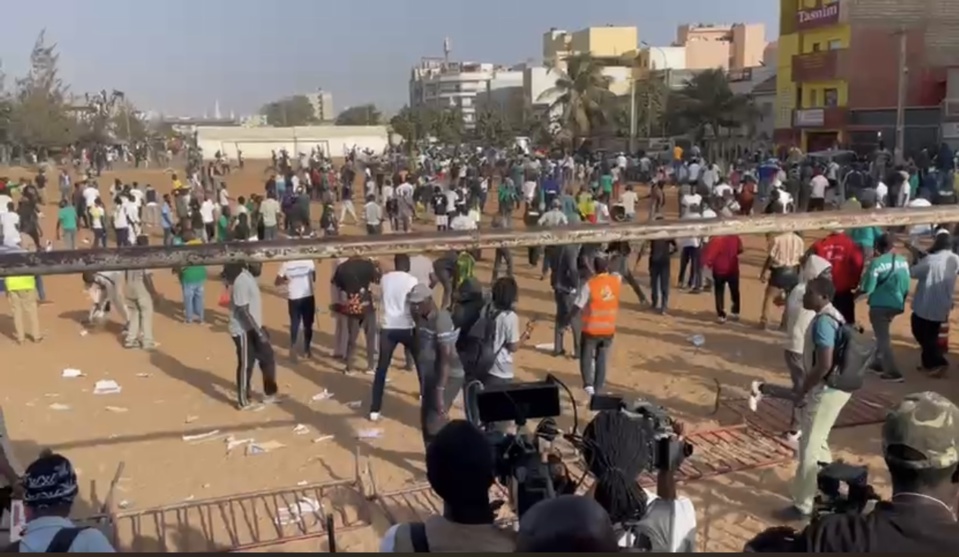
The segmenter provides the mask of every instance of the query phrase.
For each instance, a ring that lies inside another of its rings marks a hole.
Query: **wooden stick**
[[[773,232],[828,230],[959,222],[959,205],[923,208],[889,209],[880,211],[828,212],[763,215],[722,219],[657,221],[646,223],[587,224],[555,228],[500,229],[366,236],[342,236],[333,238],[224,243],[169,247],[159,246],[4,254],[0,256],[0,276],[68,274],[92,271],[168,268],[195,265],[220,265],[233,262],[277,262],[302,259],[325,259],[355,256],[375,256],[456,250],[631,241],[706,236],[761,234]]]

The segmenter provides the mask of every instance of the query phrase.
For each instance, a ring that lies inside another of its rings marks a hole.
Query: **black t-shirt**
[[[378,272],[376,266],[371,260],[363,258],[352,258],[342,263],[337,267],[332,280],[333,284],[339,289],[349,294],[355,294],[360,292],[364,289],[369,290],[370,286],[376,279]]]
[[[432,198],[432,202],[434,213],[435,215],[442,216],[447,214],[447,205],[448,201],[447,196],[442,193],[437,193]]]
[[[946,507],[928,499],[907,502],[880,502],[869,515],[841,514],[826,516],[806,528],[797,538],[792,552],[880,552],[909,554],[917,552],[932,552],[943,553],[955,551],[959,546],[959,523]]]
[[[434,272],[442,275],[451,277],[455,273],[456,267],[457,254],[454,252],[448,252],[434,260],[433,264]]]
[[[45,174],[38,174],[35,181],[38,188],[42,189],[46,187],[47,182],[47,178]]]

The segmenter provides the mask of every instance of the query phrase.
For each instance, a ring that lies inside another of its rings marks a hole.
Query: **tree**
[[[558,123],[574,138],[584,138],[589,136],[593,129],[606,123],[607,119],[604,107],[613,94],[609,91],[610,79],[602,74],[602,66],[599,61],[588,55],[574,55],[567,60],[567,70],[557,78],[555,86],[542,93],[540,98],[555,98],[549,109],[550,114],[559,113]]]
[[[364,126],[379,125],[382,118],[381,112],[377,108],[372,103],[350,107],[340,113],[335,120],[335,125],[344,126]]]
[[[141,119],[141,114],[132,103],[125,99],[116,106],[111,116],[110,123],[110,128],[113,130],[116,137],[127,142],[135,142],[144,141],[151,135],[146,123]]]
[[[662,79],[652,77],[637,81],[635,85],[636,105],[636,128],[639,135],[647,137],[658,137],[666,135],[666,110],[671,92]]]
[[[686,128],[695,131],[697,141],[702,141],[710,131],[714,137],[720,138],[722,128],[732,129],[750,124],[757,114],[749,96],[733,93],[725,73],[722,69],[713,69],[701,72],[689,79],[670,101],[670,106],[674,118]]]
[[[45,31],[41,31],[36,40],[30,56],[30,70],[24,78],[17,80],[15,102],[11,114],[11,130],[16,140],[27,147],[40,149],[66,145],[75,142],[77,129],[76,120],[68,111],[67,98],[67,89],[58,76],[58,55],[55,51],[56,45],[47,45],[45,41]]]
[[[269,103],[260,108],[260,114],[266,116],[269,125],[281,127],[300,126],[315,124],[319,122],[312,104],[306,96],[300,95],[290,97]]]
[[[421,108],[411,108],[405,105],[398,113],[391,118],[390,123],[393,132],[403,137],[408,152],[412,152],[412,150],[418,142],[427,138],[430,133],[430,120],[431,114],[427,111]]]
[[[509,145],[513,136],[512,130],[507,120],[501,112],[492,110],[485,110],[478,113],[473,135],[475,139],[485,146],[500,147],[505,147]]]
[[[441,143],[449,145],[461,143],[465,133],[465,127],[462,112],[457,109],[444,109],[442,110],[431,110],[427,112],[426,120],[429,126],[429,133]]]

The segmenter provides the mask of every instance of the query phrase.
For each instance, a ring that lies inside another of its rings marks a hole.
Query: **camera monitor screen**
[[[487,387],[477,395],[477,407],[480,419],[483,423],[536,419],[559,416],[561,412],[560,405],[559,388],[558,384],[547,382],[530,382],[491,386]]]

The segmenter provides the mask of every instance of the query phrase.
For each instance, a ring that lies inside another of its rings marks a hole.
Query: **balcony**
[[[835,129],[844,128],[847,124],[849,115],[849,111],[847,107],[825,107],[821,108],[816,108],[798,109],[793,111],[793,127],[805,129]]]
[[[792,81],[796,83],[826,81],[833,80],[840,76],[848,75],[846,69],[849,57],[849,49],[830,49],[805,54],[793,55],[792,60],[791,75]]]

